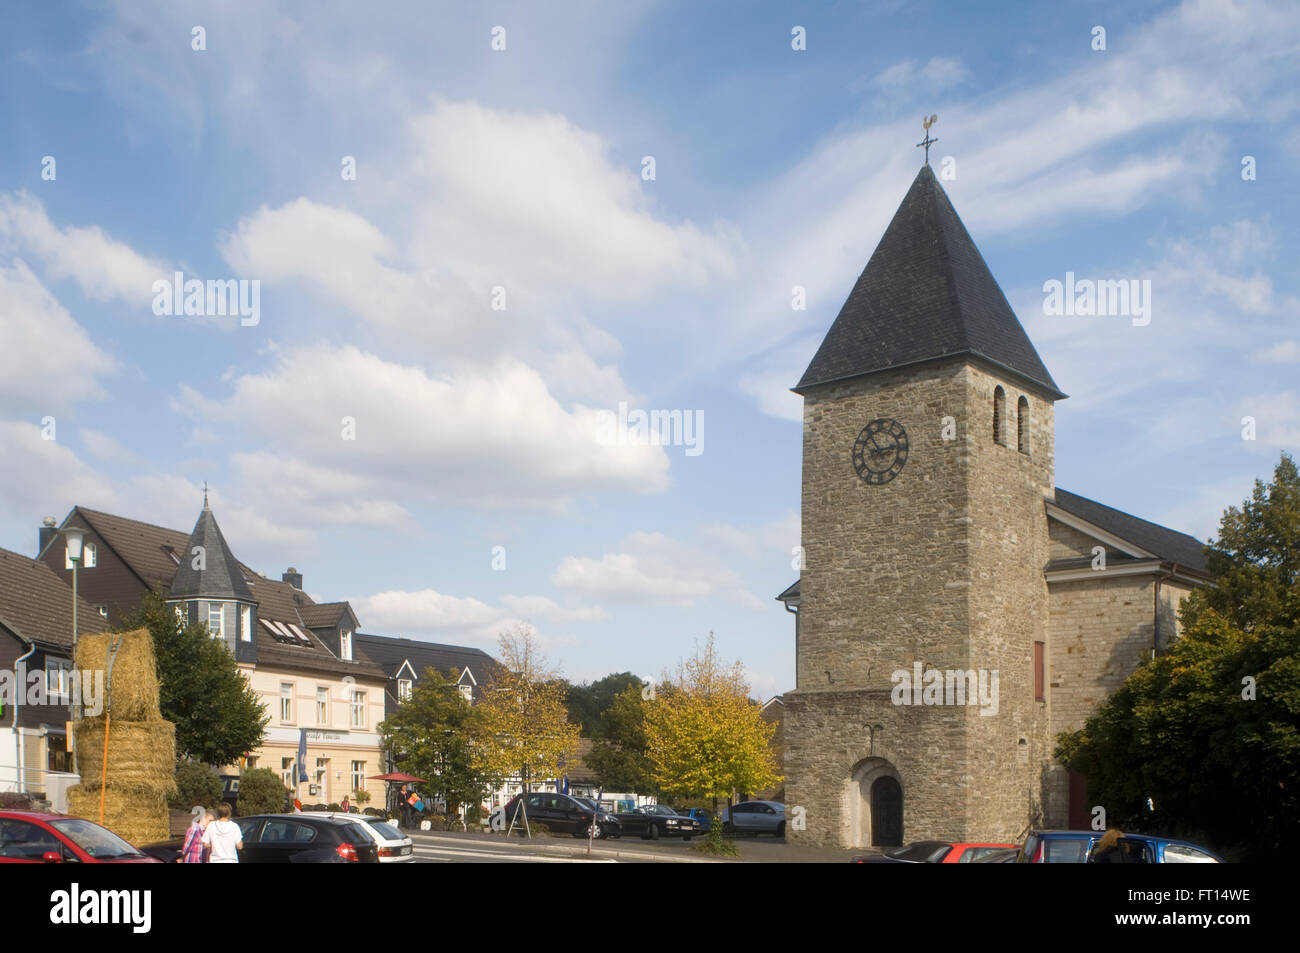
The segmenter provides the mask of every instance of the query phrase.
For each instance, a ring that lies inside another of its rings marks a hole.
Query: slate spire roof
[[[1052,379],[928,164],[922,167],[794,392],[801,393],[814,386],[947,357],[976,356],[1046,391],[1055,399],[1065,398]]]
[[[253,603],[257,602],[244,578],[243,573],[224,537],[207,502],[205,492],[205,504],[184,549],[171,586],[170,598],[207,598],[244,600]],[[194,547],[203,546],[204,569],[194,569]]]

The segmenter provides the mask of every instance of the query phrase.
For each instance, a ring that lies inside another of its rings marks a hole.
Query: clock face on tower
[[[901,471],[907,460],[909,446],[905,428],[895,420],[881,418],[872,421],[861,431],[853,447],[852,456],[854,467],[862,480],[871,485],[879,485],[889,482]]]

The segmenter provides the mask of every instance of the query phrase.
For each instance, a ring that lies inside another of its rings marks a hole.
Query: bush
[[[283,812],[285,803],[286,790],[279,774],[269,768],[255,768],[242,773],[237,802],[238,816],[244,816]]]
[[[211,767],[200,762],[185,760],[178,763],[176,770],[177,795],[169,800],[169,805],[175,809],[188,810],[196,805],[211,809],[223,799],[223,786],[220,778]]]
[[[342,809],[340,803],[334,802],[327,805],[327,810],[331,812],[341,812]]]
[[[709,830],[706,834],[703,843],[690,849],[698,852],[715,856],[729,856],[734,857],[739,855],[739,850],[731,841],[724,837],[722,829],[722,824],[718,818],[714,817]]]

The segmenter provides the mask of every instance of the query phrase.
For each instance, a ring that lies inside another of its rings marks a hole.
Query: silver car
[[[724,809],[719,816],[725,830],[773,834],[782,838],[785,833],[785,805],[779,802],[769,801],[747,801],[738,803],[729,810]]]

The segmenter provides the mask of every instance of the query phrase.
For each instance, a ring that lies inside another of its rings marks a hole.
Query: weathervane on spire
[[[203,505],[204,509],[209,509],[208,496],[208,486],[205,480],[203,486],[204,496],[204,500]]]
[[[938,141],[936,138],[931,138],[929,134],[930,127],[937,121],[937,114],[934,114],[922,120],[926,135],[924,140],[916,145],[917,148],[924,147],[925,151],[925,163],[928,167],[928,153],[930,145]]]

